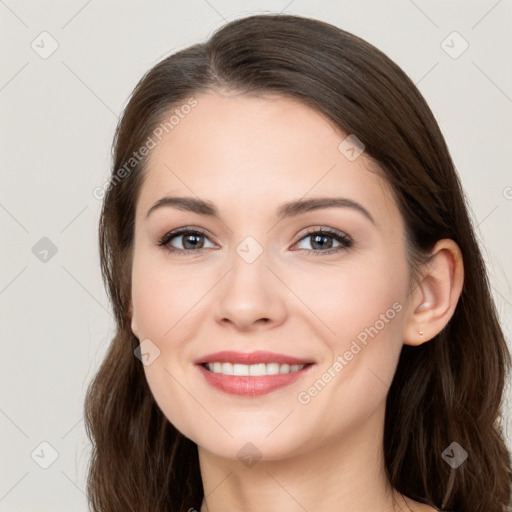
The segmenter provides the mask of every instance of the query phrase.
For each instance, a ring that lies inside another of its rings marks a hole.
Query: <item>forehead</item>
[[[222,209],[224,203],[237,202],[248,207],[266,207],[306,196],[343,196],[364,203],[375,217],[380,217],[383,212],[396,209],[386,182],[364,153],[355,160],[348,159],[339,147],[349,134],[344,134],[322,114],[295,99],[281,96],[222,95],[217,93],[194,94],[197,103],[150,152],[146,167],[146,177],[139,196],[140,209],[145,211],[163,195],[194,195],[214,201]]]

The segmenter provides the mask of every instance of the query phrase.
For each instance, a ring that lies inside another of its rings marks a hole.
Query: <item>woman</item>
[[[257,15],[233,21],[216,32],[209,40],[169,56],[149,71],[136,87],[117,128],[112,177],[106,187],[100,224],[101,268],[115,312],[117,331],[85,402],[87,430],[94,447],[87,486],[93,511],[225,511],[294,510],[503,512],[510,503],[511,463],[498,419],[510,357],[496,314],[482,258],[468,215],[461,186],[440,129],[420,93],[397,65],[369,43],[327,23],[289,15]]]

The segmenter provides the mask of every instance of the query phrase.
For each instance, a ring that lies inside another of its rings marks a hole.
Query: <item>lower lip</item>
[[[266,394],[274,390],[291,384],[305,375],[315,365],[309,364],[300,370],[292,373],[258,376],[243,376],[225,375],[221,373],[215,373],[208,370],[203,365],[198,365],[199,370],[210,385],[226,393],[234,395],[243,396],[254,397]]]

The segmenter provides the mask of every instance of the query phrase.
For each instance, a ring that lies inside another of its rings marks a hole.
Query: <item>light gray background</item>
[[[1,67],[0,72],[1,165],[0,214],[2,241],[0,276],[0,305],[2,336],[2,359],[0,407],[0,511],[86,511],[85,480],[90,447],[85,434],[82,412],[85,389],[98,367],[113,334],[113,321],[101,280],[97,250],[97,226],[101,202],[93,197],[92,189],[103,184],[109,175],[110,147],[116,123],[132,89],[143,73],[169,53],[203,40],[226,21],[256,12],[286,12],[325,20],[366,39],[393,58],[418,85],[441,126],[468,195],[490,273],[493,290],[508,341],[512,319],[511,260],[512,175],[510,170],[512,138],[512,61],[511,57],[512,9],[511,0],[459,1],[278,1],[195,0],[179,2],[64,1],[58,2],[0,0]],[[56,255],[40,253],[34,254],[32,248],[45,236],[57,247]],[[506,413],[508,444],[512,447],[511,409]],[[59,455],[46,470],[39,465],[52,463],[52,449],[39,443],[48,442]],[[51,49],[52,37],[59,46],[47,59],[39,55]],[[445,39],[456,30],[470,46],[459,56],[465,42],[456,36]],[[39,36],[44,30],[52,36]]]

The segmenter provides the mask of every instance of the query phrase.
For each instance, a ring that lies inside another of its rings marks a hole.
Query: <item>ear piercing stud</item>
[[[420,330],[419,332],[418,330],[419,335],[422,336],[424,335],[424,332]]]

